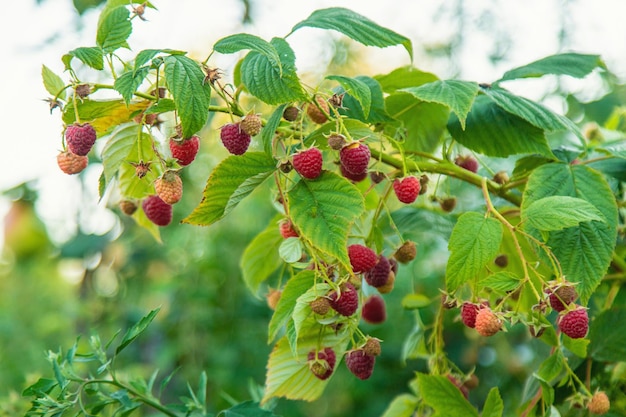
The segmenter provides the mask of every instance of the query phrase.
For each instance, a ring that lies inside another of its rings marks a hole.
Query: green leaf
[[[573,339],[565,335],[564,334],[563,339],[563,344],[565,348],[566,348],[580,358],[587,358],[587,348],[590,342],[591,341],[587,338]]]
[[[564,116],[558,114],[540,104],[526,98],[515,95],[507,90],[496,87],[488,87],[481,90],[487,95],[500,107],[508,112],[521,118],[541,129],[548,132],[553,132],[567,130],[584,140],[583,136],[579,129],[571,120]]]
[[[369,87],[370,92],[371,102],[369,113],[366,115],[360,103],[355,97],[348,95],[343,98],[343,108],[339,109],[340,114],[345,115],[347,118],[356,119],[369,124],[389,122],[394,121],[387,112],[385,106],[385,102],[382,89],[379,83],[373,78],[366,76],[358,76],[353,78]]]
[[[410,417],[414,416],[415,411],[419,403],[418,398],[413,395],[409,394],[400,394],[393,399],[386,409],[382,415],[382,417]]]
[[[384,132],[393,137],[398,129],[402,132],[400,136],[403,140],[403,148],[407,151],[432,152],[439,146],[441,139],[446,127],[446,123],[449,118],[450,112],[445,106],[435,103],[430,103],[422,101],[407,93],[396,93],[387,97],[385,101],[387,110],[392,117],[401,123],[397,126],[394,124],[388,124]]]
[[[198,63],[184,55],[169,55],[165,60],[165,76],[167,84],[176,104],[183,130],[183,136],[187,138],[192,136],[205,126],[208,118],[208,111],[210,103],[210,83],[204,83],[205,74]]]
[[[157,308],[151,311],[138,322],[128,329],[122,339],[121,343],[116,349],[116,355],[120,353],[123,349],[136,339],[140,334],[144,332],[156,316],[160,309],[161,308]]]
[[[595,360],[601,362],[618,362],[623,361],[626,356],[626,332],[622,331],[616,331],[616,325],[626,323],[626,309],[622,308],[614,308],[601,312],[591,323],[588,337],[591,341],[589,348],[589,354]]]
[[[404,296],[401,303],[403,308],[409,310],[423,308],[428,306],[433,303],[430,298],[423,294],[412,293]]]
[[[134,94],[143,82],[149,71],[149,67],[143,67],[136,70],[132,70],[125,73],[120,76],[115,80],[114,85],[115,90],[121,94],[127,104],[129,104]]]
[[[22,396],[41,396],[44,394],[48,394],[52,389],[58,385],[58,383],[56,380],[44,378],[39,378],[35,383],[29,386],[22,391]]]
[[[321,295],[327,294],[331,289],[330,285],[324,282],[316,283],[297,299],[292,313],[291,320],[287,328],[287,332],[291,349],[294,356],[297,355],[299,340],[304,337],[309,337],[320,332],[319,323],[312,313],[310,303],[316,299]]]
[[[61,78],[45,65],[42,65],[42,75],[43,83],[45,88],[48,93],[54,97],[57,97],[61,99],[65,99],[66,94],[61,92],[65,89],[65,84]]]
[[[213,171],[208,180],[203,195],[203,199],[190,215],[181,221],[185,223],[209,226],[224,217],[269,176],[276,170],[276,164],[273,158],[264,153],[258,152],[247,152],[243,155],[232,155],[223,160]]]
[[[273,67],[279,70],[280,73],[282,64],[277,50],[272,44],[254,35],[244,33],[240,33],[224,37],[216,42],[213,47],[214,50],[221,53],[226,54],[234,53],[243,50],[250,50],[258,53],[266,57]]]
[[[552,154],[543,130],[536,127],[524,120],[502,109],[486,96],[480,94],[475,100],[471,110],[466,120],[465,130],[461,125],[460,121],[456,115],[452,114],[447,126],[453,138],[466,147],[477,152],[488,156],[505,157],[516,154],[526,153],[531,154],[535,153],[553,158]]]
[[[337,132],[337,126],[335,121],[330,121],[309,134],[303,141],[305,145],[309,146],[314,145],[321,149],[328,148],[326,136],[333,132]],[[375,134],[368,125],[360,121],[352,119],[344,119],[343,124],[345,128],[349,131],[351,136],[356,139],[366,139],[373,138]]]
[[[312,401],[320,397],[331,378],[323,381],[319,379],[310,371],[307,361],[307,354],[320,346],[333,348],[337,358],[336,369],[340,364],[340,359],[344,354],[349,338],[345,333],[326,333],[321,339],[317,330],[310,335],[299,340],[296,358],[292,353],[287,337],[281,338],[272,351],[268,362],[264,396],[261,402],[263,404],[273,397],[282,397],[293,400]]]
[[[477,411],[464,397],[456,386],[445,377],[436,375],[428,375],[417,372],[417,379],[420,393],[425,404],[426,404],[435,410],[435,416],[451,416],[478,417]]]
[[[284,262],[289,263],[294,263],[299,261],[302,257],[303,250],[302,245],[299,238],[293,237],[289,237],[291,238],[284,239],[279,248],[279,253],[280,257]]]
[[[449,291],[454,291],[464,283],[476,278],[487,263],[491,261],[498,253],[503,232],[501,223],[497,219],[487,218],[478,212],[466,212],[460,216],[452,232],[448,246],[450,253],[446,270],[446,284]]]
[[[359,104],[366,119],[369,115],[372,98],[369,86],[357,78],[352,78],[339,75],[330,75],[325,78],[327,79],[337,81],[343,88],[345,92],[355,98]]]
[[[550,383],[560,375],[563,368],[564,359],[563,355],[560,350],[557,350],[542,362],[537,372],[537,376],[538,376],[544,381]]]
[[[583,165],[574,165],[559,163],[553,163],[538,167],[530,175],[524,192],[521,209],[522,213],[536,201],[551,196],[567,196],[579,198],[587,201],[601,213],[603,221],[588,221],[567,229],[547,232],[547,245],[560,262],[564,274],[570,282],[578,283],[577,289],[584,305],[604,275],[610,263],[617,234],[617,206],[612,192],[604,177],[598,172]],[[531,227],[527,227],[528,232],[541,239],[541,232]]]
[[[286,103],[277,107],[267,121],[265,126],[261,131],[261,137],[263,144],[264,151],[269,155],[273,154],[272,153],[272,144],[276,129],[277,129],[281,122],[284,110],[287,106]]]
[[[416,87],[405,88],[401,90],[411,94],[422,101],[439,103],[448,107],[451,111],[455,113],[460,122],[462,129],[465,129],[465,122],[479,89],[478,84],[474,82],[463,81],[459,80],[438,80],[433,82]]]
[[[493,387],[490,391],[485,402],[481,417],[501,417],[503,413],[504,409],[504,405],[498,389],[497,387]]]
[[[72,57],[76,57],[85,64],[92,68],[96,70],[104,70],[104,61],[102,51],[100,48],[94,47],[80,47],[70,51],[64,58],[66,69],[70,69],[69,65]]]
[[[347,252],[347,244],[348,234],[354,220],[360,216],[365,210],[363,197],[359,190],[350,182],[334,173],[326,171],[315,180],[300,180],[287,194],[287,198],[292,221],[300,232],[302,237],[315,247],[325,253],[336,258],[346,267],[351,268]]]
[[[393,93],[398,90],[410,87],[415,87],[438,80],[438,77],[432,73],[422,71],[412,66],[403,66],[405,67],[400,67],[387,74],[382,75],[378,75],[374,77],[380,84],[384,92],[389,93]]]
[[[251,401],[245,401],[234,406],[228,409],[221,411],[217,416],[230,417],[277,417],[273,412],[265,409],[261,408],[259,403]]]
[[[553,231],[575,226],[582,222],[591,221],[604,221],[601,213],[592,204],[585,200],[579,198],[564,196],[550,196],[535,201],[524,209],[521,213],[522,222],[541,231]]]
[[[398,45],[404,46],[412,61],[413,55],[412,43],[409,39],[395,32],[380,26],[369,19],[348,9],[339,7],[315,10],[308,18],[300,22],[293,27],[291,33],[302,27],[310,27],[333,30],[337,31],[364,45],[369,46],[384,47]]]
[[[599,55],[593,55],[573,53],[562,53],[543,58],[526,65],[507,71],[497,82],[515,79],[541,77],[547,74],[562,75],[566,75],[578,78],[583,78],[597,68],[606,68],[604,62],[601,60]]]
[[[81,121],[90,123],[99,135],[121,124],[131,121],[134,115],[148,107],[150,102],[146,100],[128,105],[122,100],[99,100],[97,101],[86,99],[77,102],[78,113]],[[64,109],[62,118],[65,125],[73,124],[76,120],[76,114],[73,103],[69,102]]]
[[[159,53],[163,52],[167,52],[167,50],[153,49],[147,49],[139,52],[136,56],[134,63],[134,71],[136,71],[142,67]]]
[[[141,127],[136,124],[125,124],[118,127],[110,136],[102,151],[102,160],[104,168],[104,174],[107,184],[116,176],[122,164],[129,161],[137,162],[138,151],[137,142],[140,137],[142,141],[146,141],[150,150],[152,139],[148,134],[141,132]],[[134,149],[134,155],[130,155]]]
[[[308,291],[315,284],[315,275],[314,271],[304,270],[289,279],[283,290],[275,311],[270,321],[268,328],[268,342],[272,342],[276,337],[280,329],[288,322],[291,317],[299,297]]]
[[[241,65],[242,82],[251,94],[268,104],[275,105],[305,99],[306,95],[296,72],[295,61],[295,54],[287,42],[281,38],[272,38],[271,44],[279,54],[281,66],[277,66],[265,55],[255,51],[248,52]]]
[[[278,249],[283,239],[279,232],[278,227],[275,223],[271,223],[268,227],[260,233],[248,244],[241,257],[240,264],[244,281],[252,293],[256,294],[261,284],[270,277],[273,272],[283,263],[278,255]]]
[[[111,53],[121,47],[129,48],[127,40],[132,32],[132,25],[130,19],[130,11],[124,6],[120,6],[113,8],[106,8],[100,15],[97,32],[96,43],[105,53]]]
[[[515,290],[519,286],[521,281],[519,277],[512,273],[508,272],[501,271],[490,275],[483,279],[479,283],[479,288],[490,288],[496,291],[505,292]]]
[[[153,104],[144,111],[145,114],[156,114],[163,113],[176,110],[176,106],[174,100],[168,99],[163,98]]]

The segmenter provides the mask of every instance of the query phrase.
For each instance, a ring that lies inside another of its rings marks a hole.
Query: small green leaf
[[[626,309],[622,308],[612,308],[601,313],[591,322],[589,334],[588,338],[592,341],[589,346],[589,354],[595,360],[601,362],[618,362],[623,361],[626,356],[626,332],[622,331],[616,331],[616,325],[626,323]]]
[[[298,298],[309,290],[315,284],[315,272],[308,270],[304,270],[289,279],[283,290],[275,311],[270,321],[268,328],[268,342],[272,342],[276,337],[280,329],[288,322],[291,317]]]
[[[450,256],[447,263],[446,274],[446,284],[449,291],[454,291],[463,284],[476,278],[487,263],[491,261],[498,253],[503,232],[501,223],[496,219],[488,218],[478,212],[466,212],[460,216],[452,232],[449,243]]]
[[[429,375],[417,373],[418,386],[424,402],[426,404],[435,410],[437,416],[453,416],[478,417],[477,411],[463,396],[458,388],[449,381],[446,377],[435,375]]]
[[[413,395],[409,394],[400,394],[393,399],[386,409],[382,415],[382,417],[410,417],[414,416],[415,411],[419,403],[418,398]]]
[[[65,89],[65,84],[61,78],[45,65],[42,65],[42,77],[45,89],[48,93],[54,97],[57,97],[61,99],[65,99],[66,94],[61,92]]]
[[[277,50],[272,44],[254,35],[244,33],[240,33],[224,37],[216,42],[212,48],[216,51],[225,54],[229,54],[244,50],[249,50],[254,51],[266,57],[274,68],[276,68],[280,73],[282,64]]]
[[[357,78],[352,78],[339,75],[330,75],[325,78],[327,79],[337,81],[343,88],[346,93],[357,100],[363,112],[365,119],[369,116],[372,98],[369,86]]]
[[[130,153],[134,150],[135,154],[130,160],[135,162],[138,155],[136,144],[140,136],[142,141],[147,141],[150,147],[152,141],[151,137],[145,133],[141,133],[141,127],[135,124],[120,125],[114,132],[112,132],[105,145],[102,152],[104,170],[103,170],[107,185],[114,178],[115,178],[120,167],[124,162],[129,160]]]
[[[602,215],[597,208],[587,201],[579,198],[564,196],[550,196],[535,201],[524,209],[521,213],[522,222],[541,231],[553,231],[575,226],[582,222],[591,221],[597,221],[604,222]]]
[[[299,238],[293,237],[289,237],[291,238],[284,239],[279,248],[279,253],[280,257],[284,262],[289,263],[294,263],[299,261],[302,257],[303,250],[302,245]]]
[[[99,135],[126,122],[130,122],[135,115],[149,106],[149,101],[134,102],[128,105],[121,99],[109,100],[94,100],[85,99],[76,102],[80,121],[90,123]],[[76,120],[76,113],[74,109],[74,103],[69,102],[64,109],[62,117],[63,121],[66,125],[73,124]]]
[[[413,58],[413,51],[410,39],[379,25],[367,18],[348,9],[339,7],[315,10],[308,18],[300,22],[294,26],[291,32],[303,27],[311,27],[338,31],[356,41],[368,46],[385,47],[397,45],[402,45],[407,51],[412,61]]]
[[[497,272],[488,276],[484,279],[480,280],[479,287],[484,288],[490,288],[496,291],[505,292],[515,290],[519,286],[521,281],[519,277],[512,273],[508,272],[500,271],[502,272]]]
[[[350,228],[355,219],[359,217],[364,211],[364,202],[362,194],[352,183],[336,174],[326,171],[315,180],[301,180],[287,193],[291,219],[301,233],[302,237],[315,247],[325,253],[336,258],[346,267],[350,268],[349,259],[347,253],[347,241]]]
[[[169,55],[165,60],[165,76],[167,84],[176,104],[183,130],[183,137],[188,138],[195,134],[204,127],[208,119],[208,111],[210,103],[210,84],[204,82],[205,75],[198,63],[184,55]]]
[[[234,406],[228,409],[222,411],[217,415],[221,417],[279,417],[271,411],[261,408],[259,403],[251,401],[245,401]]]
[[[127,42],[128,38],[132,32],[132,25],[129,18],[130,14],[129,10],[124,6],[104,9],[100,16],[98,24],[96,43],[105,53],[111,53],[121,47],[129,48]]]
[[[149,69],[148,67],[143,67],[136,70],[129,71],[123,74],[115,80],[114,85],[115,90],[119,92],[122,96],[128,105],[134,94],[143,82],[148,73]]]
[[[176,106],[174,101],[170,99],[163,98],[153,104],[144,111],[145,114],[156,114],[163,113],[176,110]]]
[[[466,147],[479,153],[490,156],[501,157],[524,153],[531,154],[535,153],[553,158],[552,154],[543,130],[534,126],[523,119],[506,111],[484,95],[480,95],[475,99],[471,110],[466,120],[465,130],[456,115],[452,114],[448,123],[448,129],[453,138]]]
[[[586,338],[573,339],[565,335],[563,337],[563,344],[565,348],[566,348],[580,358],[587,358],[587,348],[590,342],[590,340]]]
[[[72,57],[76,57],[85,64],[94,69],[99,70],[104,70],[104,60],[101,48],[93,47],[80,47],[68,52],[68,53],[64,58],[66,69],[70,69],[70,63]]]
[[[156,49],[147,49],[139,52],[136,56],[134,63],[134,72],[141,68],[159,53],[167,51]]]
[[[281,122],[284,110],[287,106],[287,104],[282,104],[276,108],[272,114],[267,121],[266,124],[261,131],[261,137],[263,144],[264,151],[269,155],[273,154],[272,153],[272,148],[275,132]]]
[[[549,356],[542,363],[537,371],[537,375],[545,382],[550,383],[559,376],[563,368],[564,358],[560,350],[557,350],[555,353]]]
[[[563,53],[546,57],[520,67],[507,71],[498,82],[515,79],[541,77],[548,74],[561,75],[566,75],[578,78],[583,78],[597,68],[607,68],[599,55],[593,55],[573,53]]]
[[[338,109],[340,113],[348,118],[356,119],[369,124],[389,122],[394,121],[387,112],[385,105],[385,101],[382,89],[379,83],[373,78],[365,76],[358,76],[353,79],[367,85],[370,91],[371,103],[369,111],[366,117],[365,112],[360,103],[355,97],[348,95],[343,98],[343,108]]]
[[[431,102],[435,102],[444,105],[456,114],[460,122],[462,129],[465,129],[465,122],[479,89],[478,84],[474,82],[463,81],[459,80],[438,80],[433,82],[416,87],[405,88],[401,90],[409,93],[422,101]]]
[[[327,148],[327,141],[326,136],[333,132],[336,132],[337,126],[335,121],[330,121],[317,129],[304,138],[303,142],[308,146],[314,145],[320,148],[320,149]],[[352,119],[343,119],[343,126],[349,131],[351,136],[356,139],[368,139],[373,138],[375,134],[368,125],[360,121]]]
[[[138,322],[128,329],[122,339],[121,343],[116,349],[116,355],[137,338],[140,334],[144,332],[159,312],[160,308],[157,308],[151,311]]]
[[[181,222],[192,224],[209,226],[224,217],[269,176],[276,170],[276,164],[273,158],[264,153],[256,152],[247,152],[243,155],[232,155],[223,160],[213,171],[208,180],[203,195],[203,201]]]
[[[316,283],[303,294],[298,297],[291,316],[291,320],[287,328],[287,332],[291,349],[294,356],[297,356],[299,339],[309,337],[316,333],[319,333],[319,323],[311,313],[310,303],[320,296],[328,293],[331,289],[329,284],[323,282]]]
[[[418,86],[436,81],[438,78],[435,74],[422,71],[412,66],[403,66],[395,69],[388,74],[378,75],[374,77],[380,84],[384,92],[392,94],[398,90],[410,87],[418,87]]]
[[[58,385],[58,383],[56,380],[44,378],[39,378],[35,383],[29,386],[22,391],[22,396],[42,396],[42,394],[48,394],[52,389]]]
[[[248,244],[241,257],[240,264],[244,281],[252,293],[256,294],[261,284],[270,277],[273,272],[283,263],[278,255],[278,249],[283,239],[278,230],[278,226],[274,223],[270,223],[268,227],[260,233]]]
[[[402,307],[409,310],[423,308],[429,306],[433,302],[430,298],[423,294],[412,293],[404,296],[402,300]]]
[[[490,391],[485,402],[483,410],[481,417],[501,417],[503,413],[504,409],[504,405],[498,389],[497,387],[493,387]]]

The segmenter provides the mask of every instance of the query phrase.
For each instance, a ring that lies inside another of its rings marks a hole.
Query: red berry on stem
[[[378,257],[375,252],[371,249],[363,245],[357,244],[353,244],[348,247],[348,254],[352,268],[354,273],[361,273],[366,272],[372,269],[378,262]]]
[[[365,281],[370,285],[374,287],[380,287],[386,284],[388,280],[391,270],[391,266],[388,259],[385,256],[381,255],[378,257],[378,261],[375,266],[364,274]]]
[[[145,198],[142,204],[143,211],[148,219],[154,223],[159,226],[167,226],[171,222],[172,218],[172,206],[164,202],[161,198],[156,195],[152,195]]]
[[[478,166],[479,168],[478,162],[473,156],[469,155],[460,155],[455,158],[455,164],[458,166],[474,173],[478,172]]]
[[[353,315],[356,311],[358,307],[358,293],[355,288],[351,283],[347,282],[340,289],[340,291],[332,291],[329,295],[329,302],[331,307],[340,314],[347,317]]]
[[[309,179],[313,179],[318,178],[322,171],[323,159],[322,152],[317,148],[313,147],[308,149],[300,151],[293,155],[292,164],[295,170],[303,177]]]
[[[66,127],[65,137],[68,148],[73,154],[81,156],[87,155],[93,146],[96,140],[96,132],[92,125],[88,123],[81,124],[79,123],[75,123]]]
[[[353,142],[340,149],[340,164],[350,173],[356,175],[362,174],[367,171],[371,154],[369,147],[363,143],[357,142]]]
[[[578,339],[583,338],[586,336],[588,329],[588,314],[585,308],[580,307],[561,314],[557,321],[558,328],[566,335],[573,339]]]
[[[363,349],[355,349],[346,353],[345,360],[346,365],[350,372],[360,379],[365,380],[369,378],[373,371],[375,363],[375,356],[367,355]]]
[[[246,152],[250,143],[252,137],[242,130],[239,123],[230,123],[222,126],[220,133],[220,139],[227,150],[234,155],[241,155]]]
[[[367,323],[374,324],[378,324],[383,323],[386,319],[386,308],[385,303],[383,299],[380,295],[374,294],[367,299],[364,303],[361,313],[362,317]]]
[[[194,135],[187,139],[179,140],[174,138],[170,138],[169,143],[169,147],[172,155],[177,161],[181,166],[186,166],[190,164],[195,158],[198,152],[199,146],[199,136]]]
[[[419,180],[413,176],[409,176],[402,179],[395,179],[393,183],[393,188],[396,195],[399,201],[406,204],[410,204],[414,202],[419,194],[421,186]]]
[[[299,236],[298,232],[294,229],[292,222],[288,219],[283,219],[279,224],[279,230],[282,237],[286,239],[290,237],[299,237]]]
[[[315,350],[309,351],[307,358],[309,363],[309,367],[316,377],[322,380],[326,380],[332,375],[336,362],[336,355],[333,349],[329,347],[327,347],[322,350],[317,352],[317,356]]]
[[[354,174],[348,171],[347,170],[343,165],[340,165],[340,171],[342,175],[343,176],[348,179],[354,182],[358,182],[362,181],[367,178],[368,174],[367,171],[365,171],[359,174]]]
[[[474,328],[475,326],[476,318],[478,311],[480,307],[476,304],[468,302],[464,302],[461,307],[461,317],[462,321],[467,327]]]

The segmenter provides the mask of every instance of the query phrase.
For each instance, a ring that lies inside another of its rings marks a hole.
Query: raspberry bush
[[[228,215],[253,192],[265,193],[277,216],[251,240],[240,261],[243,282],[255,297],[271,296],[273,313],[267,329],[271,350],[258,413],[268,413],[277,398],[312,402],[322,395],[342,361],[362,381],[384,366],[362,348],[376,340],[376,353],[401,350],[378,341],[373,327],[391,326],[384,309],[391,293],[401,292],[401,307],[414,313],[415,326],[401,351],[401,360],[414,359],[421,363],[406,393],[389,400],[385,416],[440,415],[568,415],[572,406],[586,408],[597,390],[625,401],[609,382],[615,366],[626,357],[624,334],[614,336],[612,325],[626,318],[618,296],[626,269],[621,235],[624,150],[617,121],[606,121],[606,141],[582,129],[583,118],[571,119],[506,88],[517,80],[557,75],[583,79],[592,72],[609,73],[599,56],[575,53],[556,54],[510,70],[496,80],[441,79],[414,66],[411,40],[352,11],[339,7],[317,10],[284,37],[267,40],[243,32],[220,39],[203,57],[166,49],[133,50],[133,59],[123,61],[116,52],[128,47],[133,24],[150,24],[133,17],[154,7],[149,2],[131,7],[125,2],[110,0],[103,10],[97,28],[95,46],[79,46],[63,56],[67,80],[43,66],[43,83],[62,120],[60,169],[69,174],[79,173],[88,162],[77,154],[102,162],[100,182],[93,185],[115,207],[134,206],[123,211],[160,241],[160,227],[181,227],[171,221],[182,195],[185,171],[205,154],[218,159],[201,194],[185,187],[185,197],[198,202],[181,223],[210,227]],[[301,82],[288,36],[304,27],[335,31],[368,47],[402,47],[407,51],[406,65],[385,74],[328,74],[314,87]],[[446,340],[455,331],[468,344],[504,343],[514,335],[542,344],[543,360],[527,374],[524,393],[512,398],[502,397],[496,385],[474,394],[464,383],[474,379],[479,363],[464,367],[453,361]],[[438,239],[447,242],[443,268],[435,271],[419,271],[426,243]],[[54,387],[69,399],[73,394],[59,378],[29,389],[35,398],[31,415],[51,411],[43,400]],[[211,63],[216,54],[243,54],[230,79]],[[178,414],[139,392],[129,391],[138,402],[170,415]],[[92,414],[106,407],[93,398],[98,381],[87,394]],[[425,291],[419,280],[434,273],[437,285]],[[553,288],[573,287],[576,297],[562,295]],[[119,401],[122,412],[136,403]]]

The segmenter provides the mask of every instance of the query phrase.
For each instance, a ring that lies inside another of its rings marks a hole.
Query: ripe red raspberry
[[[299,237],[299,236],[298,232],[294,229],[292,222],[288,219],[283,219],[279,224],[279,229],[281,236],[285,239],[289,238],[290,237]]]
[[[60,152],[57,156],[57,163],[60,169],[66,174],[71,175],[76,174],[81,172],[85,169],[88,164],[88,157],[84,156],[76,155],[68,151]]]
[[[317,356],[315,350],[310,351],[307,357],[310,369],[316,377],[322,380],[326,380],[332,375],[336,362],[336,355],[333,349],[329,347],[327,347],[320,351],[317,351]]]
[[[419,180],[414,176],[409,176],[402,179],[395,179],[393,183],[393,188],[396,195],[399,201],[406,204],[410,204],[414,202],[419,194],[420,188],[421,188]]]
[[[254,136],[258,134],[261,130],[262,126],[262,122],[260,116],[257,114],[252,113],[245,116],[241,121],[241,129],[250,136]]]
[[[558,328],[565,334],[573,339],[585,338],[588,330],[588,314],[585,308],[580,307],[573,310],[561,313],[557,321]]]
[[[415,259],[416,255],[416,246],[413,241],[407,240],[396,250],[393,256],[399,262],[405,264]]]
[[[175,173],[171,171],[167,171],[155,181],[155,190],[158,196],[167,204],[175,204],[182,198],[183,190],[183,186],[181,178]]]
[[[461,317],[462,321],[467,327],[474,328],[475,326],[476,318],[478,311],[480,307],[476,304],[468,302],[464,302],[461,307]]]
[[[378,324],[383,323],[386,319],[386,308],[385,303],[383,299],[380,295],[374,295],[370,296],[364,303],[361,313],[362,317],[367,323],[374,324]]]
[[[318,178],[322,171],[323,159],[322,153],[317,147],[313,147],[298,152],[293,155],[292,162],[294,168],[303,178],[312,179]]]
[[[67,126],[65,133],[66,142],[69,150],[76,155],[83,156],[87,155],[93,146],[96,140],[96,132],[92,125],[88,123],[81,124],[79,123],[74,123],[74,124]]]
[[[607,413],[610,409],[610,401],[606,393],[602,391],[597,391],[592,397],[587,406],[587,408],[591,414],[599,415],[603,415]]]
[[[363,143],[357,142],[353,142],[341,148],[339,157],[341,165],[350,173],[356,175],[360,175],[367,171],[371,154],[369,147]]]
[[[360,349],[356,349],[350,351],[346,353],[345,360],[346,365],[349,370],[353,374],[358,378],[362,380],[368,379],[371,375],[373,371],[375,363],[375,356],[367,355],[364,350]]]
[[[221,128],[220,137],[223,144],[230,153],[234,155],[241,155],[245,153],[249,146],[251,139],[250,135],[249,135],[242,130],[239,123],[230,123],[225,125]]]
[[[145,198],[142,204],[143,211],[148,219],[154,223],[159,226],[167,226],[171,222],[172,218],[172,206],[164,202],[161,198],[156,195],[152,195]]]
[[[477,161],[473,156],[469,155],[460,155],[455,158],[455,164],[460,167],[472,172],[475,173],[478,171],[479,166]]]
[[[378,262],[378,258],[375,252],[371,249],[363,245],[357,244],[353,244],[348,246],[348,254],[352,268],[354,273],[361,273],[366,272],[372,269]]]
[[[378,257],[378,261],[375,266],[364,274],[365,281],[370,285],[374,287],[380,287],[386,284],[388,280],[391,270],[391,266],[388,259],[385,256],[381,255]]]
[[[351,283],[347,282],[340,289],[340,293],[333,291],[329,294],[329,303],[331,307],[340,314],[347,317],[353,315],[356,311],[358,307],[358,293],[354,286]]]
[[[366,179],[368,175],[367,171],[365,171],[359,174],[354,174],[348,171],[347,170],[343,165],[340,165],[340,171],[343,177],[344,177],[356,183],[362,181]]]
[[[190,164],[195,158],[198,152],[199,148],[199,138],[196,134],[190,137],[191,138],[181,140],[174,138],[170,138],[169,143],[169,147],[172,155],[177,161],[181,166],[186,166]]]
[[[579,297],[573,285],[567,283],[554,288],[547,288],[545,292],[549,294],[548,299],[550,305],[555,311],[560,312],[566,309],[569,304],[575,301]]]
[[[492,336],[499,332],[502,327],[502,322],[489,307],[483,307],[478,310],[475,321],[475,328],[478,333],[483,336],[487,337]]]
[[[308,103],[306,106],[306,112],[309,118],[314,122],[318,124],[324,124],[328,119],[326,115],[316,105],[312,103]],[[319,106],[328,114],[329,112],[329,107],[327,101],[318,95],[315,99]]]

